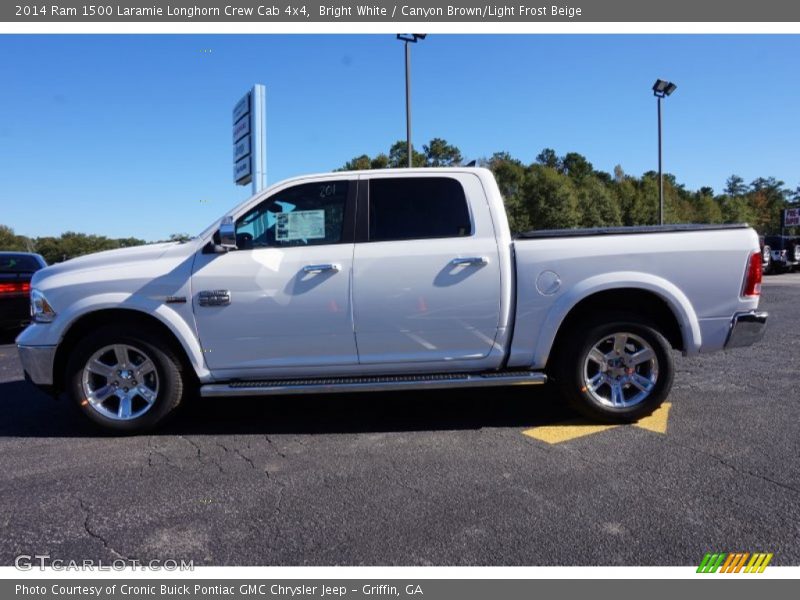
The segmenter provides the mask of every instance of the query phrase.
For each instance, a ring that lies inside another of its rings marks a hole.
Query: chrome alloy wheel
[[[645,400],[653,390],[658,380],[658,360],[654,349],[642,338],[632,333],[618,332],[603,338],[594,345],[585,358],[583,368],[583,388],[593,399],[602,405],[614,408],[626,408],[634,406]]]
[[[81,383],[84,401],[102,416],[113,420],[124,421],[135,419],[147,412],[154,404],[159,392],[159,377],[153,361],[141,350],[128,344],[116,344],[102,347],[90,357],[82,370]]]

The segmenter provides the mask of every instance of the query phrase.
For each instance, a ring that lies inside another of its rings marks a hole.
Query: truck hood
[[[142,263],[153,263],[166,256],[174,256],[180,258],[190,255],[196,250],[197,240],[193,239],[184,243],[170,242],[143,245],[99,252],[79,257],[49,266],[35,273],[31,285],[35,287],[49,279],[62,275],[109,269],[119,269]]]

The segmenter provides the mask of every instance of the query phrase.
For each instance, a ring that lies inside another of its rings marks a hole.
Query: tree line
[[[534,229],[645,225],[658,223],[658,174],[651,170],[638,177],[627,175],[619,164],[611,174],[594,168],[587,158],[576,152],[559,155],[552,148],[545,148],[529,164],[503,151],[475,161],[476,165],[488,167],[494,174],[505,202],[512,231],[518,232]],[[747,222],[762,234],[779,233],[781,213],[784,208],[800,202],[800,185],[792,191],[774,177],[759,177],[748,184],[738,175],[730,175],[722,193],[715,193],[711,186],[690,191],[671,174],[664,174],[665,223],[724,223]],[[137,238],[114,238],[66,231],[58,237],[50,236],[32,238],[17,234],[8,226],[0,225],[0,249],[38,252],[51,264],[92,252],[141,245],[148,242]],[[459,148],[440,138],[434,138],[419,150],[412,148],[412,165],[416,167],[441,167],[462,165],[464,159]],[[364,154],[347,161],[338,171],[406,167],[408,162],[406,141],[397,141],[387,152],[371,156]],[[171,234],[170,241],[187,239],[187,234]],[[798,234],[800,228],[792,228],[787,233]]]
[[[58,236],[29,237],[16,234],[11,227],[0,224],[0,250],[7,250],[29,252],[34,252],[42,255],[49,265],[83,255],[101,251],[142,245],[149,242],[135,237],[123,238],[109,238],[105,236],[85,234],[68,231]],[[180,241],[189,237],[185,234],[172,234],[169,241]]]
[[[476,160],[476,165],[488,167],[493,172],[505,202],[512,231],[518,232],[535,229],[645,225],[658,223],[659,203],[659,181],[657,172],[649,171],[638,177],[627,175],[619,164],[612,173],[596,170],[585,156],[572,151],[560,157],[552,148],[544,148],[529,165],[505,152],[497,152],[489,157]],[[738,175],[730,175],[722,193],[716,194],[712,188],[704,186],[693,192],[677,181],[674,175],[664,174],[664,223],[750,223],[760,234],[779,233],[782,209],[800,202],[800,185],[792,191],[774,177],[759,177],[748,184]],[[416,167],[455,166],[462,164],[463,158],[459,149],[440,138],[434,138],[419,151],[412,149],[412,165]],[[372,169],[407,166],[407,150],[405,141],[398,141],[387,152],[371,157],[365,154],[348,161],[340,170]]]

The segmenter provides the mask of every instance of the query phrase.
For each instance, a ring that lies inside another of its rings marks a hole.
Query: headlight
[[[31,316],[34,321],[40,323],[49,323],[55,318],[56,313],[45,297],[43,293],[36,289],[32,289],[30,296],[30,304]]]

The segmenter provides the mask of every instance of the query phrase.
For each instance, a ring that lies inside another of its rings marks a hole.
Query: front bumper
[[[766,328],[766,322],[769,314],[765,311],[753,311],[735,314],[731,322],[730,329],[725,344],[725,348],[731,348],[749,346],[756,343],[762,339]]]
[[[53,383],[53,370],[56,351],[56,346],[27,346],[18,344],[18,351],[23,370],[33,383],[40,386],[51,386]]]

